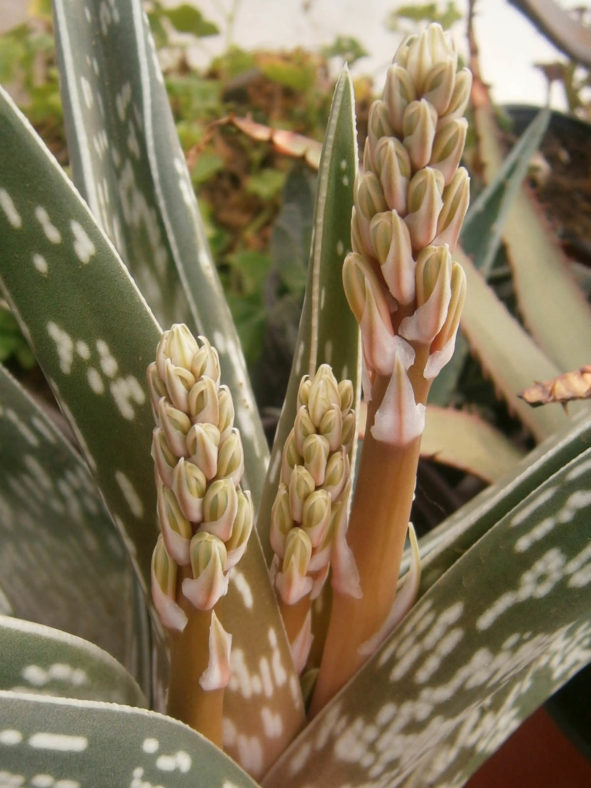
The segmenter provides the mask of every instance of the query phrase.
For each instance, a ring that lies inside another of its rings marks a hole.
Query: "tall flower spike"
[[[161,533],[154,552],[152,567],[152,596],[163,623],[171,633],[171,681],[169,697],[169,712],[195,727],[217,743],[221,743],[221,706],[224,688],[229,680],[229,653],[231,637],[223,630],[219,605],[228,588],[230,572],[244,554],[253,526],[253,513],[250,495],[239,487],[244,467],[243,450],[239,433],[233,426],[234,410],[229,390],[220,384],[220,367],[217,352],[205,338],[195,339],[185,325],[175,325],[163,334],[156,351],[156,360],[148,368],[147,375],[157,426],[153,433],[152,450],[156,472],[158,511]]]
[[[270,541],[274,554],[274,581],[296,668],[303,669],[312,640],[310,629],[311,601],[318,596],[328,576],[336,528],[335,511],[339,513],[340,531],[344,540],[350,488],[350,451],[352,443],[351,426],[355,422],[353,384],[347,380],[337,382],[329,366],[321,365],[313,377],[303,377],[298,392],[298,407],[294,426],[284,445],[282,461],[282,477],[271,512]]]
[[[468,127],[462,116],[470,94],[471,76],[466,69],[459,68],[456,50],[439,25],[430,25],[421,34],[408,37],[400,46],[388,71],[383,97],[370,108],[367,138],[354,195],[351,248],[343,266],[343,286],[351,309],[360,325],[363,361],[363,389],[368,405],[367,426],[346,539],[342,521],[337,518],[332,556],[334,594],[329,627],[311,710],[314,715],[352,675],[392,618],[397,576],[412,504],[427,395],[433,379],[452,356],[465,291],[465,276],[452,257],[468,205],[469,181],[466,171],[459,166]],[[338,469],[327,466],[324,488],[328,489]]]

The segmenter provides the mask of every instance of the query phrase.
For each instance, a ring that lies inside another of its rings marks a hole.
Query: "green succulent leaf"
[[[52,784],[90,786],[165,785],[169,788],[256,788],[256,783],[216,747],[182,723],[156,713],[122,705],[27,695],[11,692],[0,692],[0,752],[1,774],[9,784],[35,785],[35,776],[52,777]]]
[[[285,400],[275,436],[263,498],[257,524],[264,550],[270,561],[271,552],[268,537],[269,515],[278,484],[281,452],[286,438],[294,423],[298,388],[302,376],[314,373],[322,363],[330,364],[337,379],[348,377],[358,386],[358,371],[360,362],[358,325],[348,306],[344,292],[341,275],[343,259],[349,249],[351,211],[353,202],[353,188],[357,165],[356,135],[352,86],[348,71],[344,70],[336,85],[318,174],[317,191],[307,284],[292,368]]]
[[[183,321],[212,342],[219,352],[224,380],[233,392],[237,419],[243,438],[248,485],[257,503],[262,489],[267,446],[242,355],[240,343],[212,260],[184,156],[179,143],[155,49],[140,0],[108,6],[98,0],[83,4],[69,0],[54,0],[54,16],[69,149],[75,183],[87,201],[94,216],[114,244],[162,326]]]
[[[0,616],[0,689],[13,691],[89,700],[99,700],[145,707],[146,700],[138,686],[127,671],[111,655],[85,640],[43,625],[4,616]]]
[[[0,366],[0,538],[0,571],[5,599],[4,612],[58,628],[91,641],[111,653],[136,677],[146,692],[150,691],[149,636],[144,602],[121,539],[108,514],[86,465],[48,418],[4,368]]]
[[[267,776],[264,786],[280,786],[295,781],[309,783],[385,786],[412,785],[460,786],[537,706],[591,660],[591,624],[588,613],[591,602],[591,493],[591,449],[586,450],[529,494],[450,567],[412,609],[403,622],[342,692],[318,715]]]

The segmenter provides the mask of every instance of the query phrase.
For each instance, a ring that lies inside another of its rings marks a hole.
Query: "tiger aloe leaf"
[[[522,452],[500,432],[475,414],[429,405],[426,412],[426,425],[421,444],[421,456],[459,468],[475,475],[488,482],[495,481],[513,468],[523,456]]]
[[[150,693],[149,634],[144,602],[121,539],[112,522],[86,465],[48,418],[4,368],[0,366],[0,486],[0,570],[6,603],[5,608],[12,615],[57,628],[91,641],[112,654],[137,678],[146,693]]]
[[[591,504],[591,449],[586,450],[539,486],[504,517],[469,550],[426,593],[371,660],[312,722],[266,777],[264,786],[286,785],[288,780],[308,783],[392,786],[414,784],[461,785],[541,702],[591,660],[591,624],[588,613],[591,596],[589,577],[591,562],[589,511]]]
[[[302,375],[312,375],[323,362],[330,365],[337,379],[350,378],[353,382],[358,396],[359,347],[358,326],[348,307],[342,284],[342,264],[349,247],[351,212],[353,201],[353,187],[357,165],[356,137],[352,83],[346,69],[339,78],[335,90],[320,163],[307,284],[293,363],[284,404],[276,432],[262,501],[257,523],[257,527],[268,561],[272,554],[268,539],[270,512],[279,481],[281,451],[295,418],[298,388]]]
[[[234,394],[237,422],[243,436],[248,484],[256,504],[261,493],[267,447],[238,338],[207,243],[186,163],[178,140],[159,64],[141,2],[107,5],[97,0],[83,4],[66,0],[55,0],[53,6],[65,119],[74,181],[101,227],[108,234],[162,326],[184,320],[198,334],[207,335],[219,350],[224,380]]]
[[[0,690],[0,760],[6,780],[17,780],[33,786],[40,776],[50,776],[57,785],[96,785],[98,775],[102,784],[117,785],[165,785],[169,788],[256,788],[257,784],[230,759],[205,739],[183,724],[157,713],[117,704],[36,696]]]
[[[0,650],[2,657],[0,664],[0,688],[4,690],[90,700],[98,700],[145,707],[146,699],[136,683],[127,671],[111,655],[89,642],[56,629],[19,619],[0,616]]]

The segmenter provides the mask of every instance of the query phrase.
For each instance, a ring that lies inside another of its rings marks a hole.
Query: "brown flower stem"
[[[420,436],[403,446],[395,446],[375,440],[368,429],[365,436],[355,494],[347,536],[348,543],[355,557],[363,596],[359,600],[335,591],[331,617],[323,657],[310,711],[312,716],[320,710],[360,667],[367,657],[359,654],[358,648],[380,630],[393,605],[401,560],[415,487],[420,445]],[[409,371],[417,402],[425,403],[430,384],[422,375],[426,358],[426,349],[419,347],[415,364]],[[388,378],[378,377],[374,382],[372,399],[368,409],[368,427],[373,424],[376,412],[388,383]]]
[[[218,747],[222,748],[222,725],[224,689],[204,691],[198,681],[209,664],[209,634],[212,612],[198,610],[179,592],[176,598],[187,615],[188,621],[183,633],[171,633],[170,643],[171,659],[168,704],[167,711],[169,715],[185,723],[206,737]],[[183,568],[179,578],[179,588],[183,577],[189,576],[189,568]],[[215,608],[217,617],[221,618],[220,609],[221,605],[219,601]]]
[[[308,594],[293,605],[287,605],[279,596],[280,610],[289,643],[291,646],[304,625],[306,618],[310,609],[311,603],[309,594]]]

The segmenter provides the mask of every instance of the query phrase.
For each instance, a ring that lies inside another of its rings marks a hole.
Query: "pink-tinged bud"
[[[283,559],[285,552],[285,545],[287,534],[294,524],[291,514],[289,502],[289,493],[286,484],[280,482],[278,489],[271,511],[270,534],[270,543],[274,552],[279,558]]]
[[[431,167],[440,171],[444,177],[445,184],[449,185],[456,172],[464,149],[468,125],[465,118],[454,118],[439,127],[435,137],[430,165]]]
[[[428,75],[435,64],[450,59],[456,61],[456,55],[452,39],[447,40],[441,26],[437,24],[430,24],[421,34],[411,39],[406,49],[404,60],[404,64],[409,73],[419,95],[425,91]],[[396,58],[398,63],[398,52]]]
[[[159,535],[152,557],[151,570],[151,586],[153,603],[165,628],[172,631],[183,632],[188,620],[186,614],[176,602],[177,565],[170,557],[167,552],[161,535]]]
[[[223,595],[227,594],[228,584],[228,576],[226,572],[227,554],[225,546],[222,540],[208,532],[198,532],[191,541],[190,550],[190,560],[193,578],[185,578],[182,583],[182,593],[193,605],[198,610],[211,610]]]
[[[414,314],[402,320],[399,329],[399,334],[406,339],[426,344],[430,344],[441,329],[445,321],[451,296],[451,281],[452,262],[448,246],[428,246],[419,256],[417,261],[416,278],[417,289],[416,298],[418,307]]]
[[[413,388],[407,373],[405,363],[401,357],[397,357],[392,375],[382,401],[375,415],[374,423],[371,429],[371,433],[375,440],[399,447],[406,445],[423,433],[425,421],[425,405],[416,402]]]
[[[295,446],[299,455],[303,456],[303,448],[304,442],[308,436],[314,434],[316,429],[306,406],[301,405],[298,409],[295,420],[293,430],[294,434]]]
[[[373,256],[373,250],[369,233],[369,223],[375,214],[388,209],[379,178],[375,173],[370,171],[356,177],[355,212],[354,220],[357,225],[356,234],[366,255]]]
[[[217,476],[220,478],[226,478],[231,480],[236,485],[240,483],[244,470],[244,456],[242,443],[240,435],[237,429],[233,429],[220,444],[218,454]]]
[[[217,384],[219,384],[220,378],[220,367],[218,354],[205,337],[199,335],[199,340],[201,344],[194,356],[190,368],[196,379],[206,376],[210,378]]]
[[[238,508],[238,497],[235,485],[230,479],[218,479],[209,485],[203,501],[203,520],[200,530],[213,534],[224,542],[230,538],[233,524]]]
[[[308,401],[309,394],[312,384],[311,378],[307,374],[301,378],[298,390],[298,406],[307,405]]]
[[[203,510],[203,500],[207,485],[205,474],[194,464],[181,457],[172,475],[172,488],[182,513],[189,521],[196,524],[201,522]]]
[[[384,92],[384,101],[387,107],[390,123],[394,133],[398,136],[402,134],[404,112],[409,103],[416,99],[416,92],[409,74],[401,65],[395,63],[388,67]]]
[[[415,298],[415,262],[412,255],[412,245],[410,232],[405,221],[394,211],[377,214],[370,225],[370,231],[377,258],[380,265],[381,272],[391,294],[399,304],[407,305]]]
[[[389,137],[393,136],[393,130],[390,124],[388,109],[386,103],[380,100],[376,100],[372,104],[369,111],[368,122],[368,137],[370,148],[373,150],[381,137]]]
[[[306,499],[304,503],[302,521],[302,527],[310,539],[313,548],[317,548],[324,542],[330,522],[331,508],[331,498],[329,493],[323,489],[317,489],[310,494]]]
[[[313,424],[318,427],[328,409],[336,406],[340,411],[340,398],[337,382],[333,374],[330,366],[326,364],[322,364],[318,369],[312,379],[312,385],[309,392],[307,408]]]
[[[192,361],[199,348],[197,342],[186,325],[182,324],[174,324],[169,330],[164,332],[158,344],[156,354],[156,363],[158,368],[158,372],[162,380],[166,380],[166,360],[169,359],[175,367],[183,367],[190,370]]]
[[[408,184],[411,173],[411,162],[408,152],[400,140],[390,137],[383,138],[377,143],[374,154],[375,170],[378,175],[386,203],[388,208],[404,215],[407,210],[407,192]]]
[[[333,508],[331,528],[333,535],[333,543],[331,556],[332,572],[331,582],[333,589],[339,593],[347,595],[360,600],[363,596],[358,571],[354,556],[346,540],[346,533],[348,525],[347,518],[347,496],[344,496],[343,502]]]
[[[163,396],[158,404],[158,416],[160,425],[163,431],[170,450],[178,457],[189,455],[186,444],[187,434],[192,424],[186,414],[173,406]]]
[[[343,379],[338,382],[338,389],[340,400],[340,407],[344,414],[351,408],[353,407],[354,399],[354,393],[353,384],[350,379]]]
[[[192,462],[202,470],[208,480],[213,479],[217,472],[218,449],[220,440],[220,435],[219,430],[215,425],[207,423],[199,423],[191,426],[187,434],[186,440],[187,452]]]
[[[451,297],[445,322],[441,330],[431,345],[431,351],[424,370],[424,378],[429,379],[434,378],[451,358],[454,350],[456,336],[459,325],[466,292],[466,278],[462,266],[456,262],[452,265],[451,284]]]
[[[427,165],[432,155],[432,146],[437,124],[437,115],[431,104],[422,98],[421,100],[410,102],[405,111],[403,121],[403,143],[408,152],[413,168],[417,170]]]
[[[435,109],[438,115],[442,115],[447,108],[451,99],[455,85],[456,67],[456,59],[451,57],[435,64],[430,70],[426,76],[423,91],[423,98],[427,100]]]
[[[293,520],[301,523],[302,519],[304,502],[315,488],[314,480],[311,475],[303,465],[296,465],[293,469],[288,485],[289,495],[290,513]]]
[[[208,666],[199,679],[199,684],[204,691],[210,691],[223,689],[230,683],[231,674],[230,659],[232,636],[226,632],[214,612],[212,612],[208,639],[209,651],[209,657]]]
[[[157,511],[162,534],[167,552],[177,564],[183,566],[189,564],[189,546],[192,533],[191,525],[188,519],[184,516],[172,491],[161,483],[157,484]]]
[[[314,480],[316,486],[320,486],[324,480],[326,464],[330,450],[329,442],[323,435],[317,434],[309,434],[304,442],[302,456],[303,454],[304,465],[311,475]]]
[[[452,252],[455,250],[469,203],[469,178],[466,170],[462,167],[458,169],[449,185],[443,191],[443,206],[439,215],[436,235],[433,241],[433,245],[440,245],[447,244]]]
[[[301,465],[303,461],[296,447],[295,436],[294,430],[292,429],[287,438],[283,448],[281,466],[281,481],[286,484],[289,483],[294,466]]]
[[[237,493],[238,497],[238,506],[236,515],[232,527],[232,532],[229,539],[226,541],[227,557],[227,566],[228,570],[235,566],[242,557],[246,550],[252,529],[254,520],[254,511],[250,492],[238,489]]]
[[[444,113],[441,113],[441,123],[451,118],[460,117],[464,115],[470,96],[472,81],[472,73],[466,68],[462,68],[456,75],[454,88],[448,105]]]
[[[226,437],[227,433],[231,430],[233,426],[235,413],[232,396],[227,386],[221,385],[218,389],[218,426],[222,439]]]
[[[313,584],[312,579],[307,575],[309,562],[312,552],[312,545],[309,537],[302,528],[296,527],[290,530],[287,536],[285,553],[282,565],[282,569],[275,578],[275,583],[277,590],[285,604],[292,605],[299,601],[311,591]]]
[[[165,385],[168,398],[173,405],[181,411],[186,412],[188,408],[188,392],[195,380],[191,372],[183,367],[175,366],[169,358],[165,362]]]
[[[414,175],[409,185],[408,196],[408,208],[409,212],[405,219],[410,234],[413,250],[418,251],[430,244],[436,233],[439,214],[443,205],[442,195],[444,187],[444,179],[442,173],[429,167],[425,167]]]
[[[163,380],[159,377],[157,366],[155,362],[152,362],[147,368],[147,378],[150,394],[150,398],[153,412],[156,420],[158,419],[158,403],[161,398],[167,395],[166,389]]]
[[[335,451],[342,445],[342,427],[343,417],[340,407],[334,405],[326,411],[318,427],[319,434],[327,440],[330,451]]]
[[[327,464],[325,478],[323,485],[323,489],[329,494],[332,501],[338,500],[341,496],[347,485],[350,481],[350,462],[348,454],[345,448],[341,448],[338,452],[333,453],[330,457]]]
[[[188,404],[187,409],[193,422],[207,422],[218,425],[219,419],[219,411],[218,388],[216,382],[212,379],[206,376],[202,376],[193,385],[188,395]]]
[[[178,458],[171,451],[163,431],[160,427],[156,427],[153,432],[151,454],[154,461],[157,473],[166,486],[172,487],[172,477]]]

